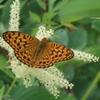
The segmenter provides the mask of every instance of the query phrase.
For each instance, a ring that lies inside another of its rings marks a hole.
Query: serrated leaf
[[[37,14],[33,12],[29,12],[30,16],[30,19],[31,21],[39,23],[40,22],[40,18],[38,14],[37,16]]]
[[[5,88],[5,86],[3,86],[0,90],[0,100],[2,100],[3,95]]]

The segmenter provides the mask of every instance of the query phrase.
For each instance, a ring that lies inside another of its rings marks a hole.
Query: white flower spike
[[[13,4],[11,5],[10,16],[9,29],[7,30],[12,31],[19,31],[19,25],[20,15],[19,17],[20,11],[20,4],[19,0],[17,0],[13,1]]]
[[[74,50],[72,49],[74,53],[74,59],[86,62],[98,62],[99,61],[99,57],[97,57],[92,54],[80,51],[76,50]]]

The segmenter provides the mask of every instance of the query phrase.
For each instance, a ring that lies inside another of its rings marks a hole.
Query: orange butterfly
[[[74,54],[73,54],[72,50],[71,50],[65,46],[54,42],[47,42],[47,39],[45,38],[44,37],[41,41],[36,38],[24,33],[15,31],[10,31],[3,33],[3,37],[4,39],[14,50],[15,55],[19,61],[20,60],[23,63],[31,67],[41,68],[45,68],[49,67],[53,65],[57,62],[69,60],[69,59],[73,58]]]

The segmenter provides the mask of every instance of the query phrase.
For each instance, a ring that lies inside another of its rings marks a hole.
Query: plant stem
[[[7,92],[8,95],[11,91],[14,85],[17,80],[17,78],[15,77],[12,83]]]

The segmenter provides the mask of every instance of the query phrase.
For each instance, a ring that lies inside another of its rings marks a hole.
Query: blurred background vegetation
[[[20,20],[20,31],[31,34],[31,35],[35,35],[36,32],[38,28],[38,26],[43,25],[48,29],[54,29],[55,33],[50,40],[50,41],[54,41],[65,45],[71,48],[78,50],[87,52],[93,54],[98,57],[100,57],[100,0],[20,0],[21,5]],[[85,63],[82,61],[78,61],[72,60],[66,63],[65,62],[57,63],[56,66],[63,72],[66,79],[67,79],[74,84],[74,88],[71,90],[60,89],[61,92],[59,98],[55,99],[55,97],[48,92],[45,88],[45,87],[41,86],[37,83],[33,86],[27,89],[23,86],[22,82],[18,79],[16,83],[9,94],[7,96],[7,92],[15,77],[11,70],[3,68],[1,67],[8,66],[7,61],[8,60],[7,55],[7,51],[0,47],[0,100],[100,100],[100,61],[95,63],[94,62],[90,63]],[[2,38],[2,33],[8,30],[9,24],[10,6],[14,0],[0,0],[0,34]],[[2,99],[2,95],[4,99]]]

